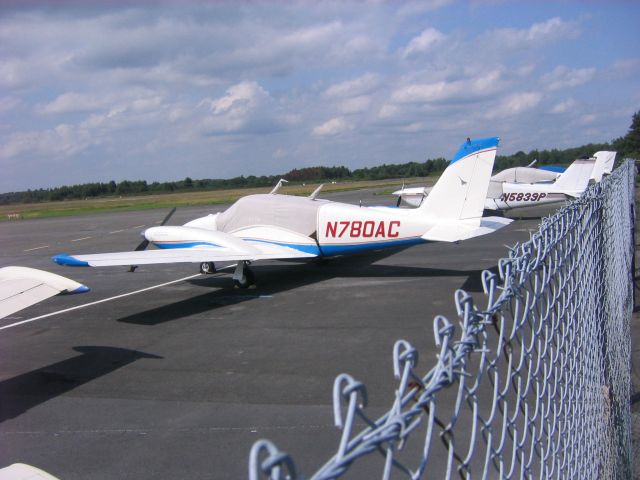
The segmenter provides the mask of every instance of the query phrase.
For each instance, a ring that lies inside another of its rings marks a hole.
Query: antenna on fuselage
[[[270,193],[271,194],[275,194],[279,191],[283,184],[284,183],[288,183],[287,179],[281,178],[276,185],[272,190]]]
[[[317,197],[322,189],[324,185],[325,184],[320,184],[311,194],[308,198],[312,200],[316,200]]]

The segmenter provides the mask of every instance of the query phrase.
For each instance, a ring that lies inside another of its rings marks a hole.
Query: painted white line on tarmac
[[[86,236],[88,237],[84,237],[76,239],[71,240],[71,242],[76,242],[88,239],[89,239],[93,238],[90,236]]]
[[[28,323],[56,315],[87,307],[98,304],[133,295],[165,286],[191,279],[202,275],[199,273],[161,284],[134,291],[108,298],[73,307],[61,310],[18,322],[1,327],[0,330],[3,330]]]
[[[36,250],[50,247],[47,245],[45,246],[41,246],[28,249],[22,250],[25,252],[33,251]]]
[[[109,234],[113,234],[118,233],[125,231],[124,229],[120,229],[122,230],[117,230],[109,232]]]
[[[144,225],[140,225],[132,227],[130,228],[135,229],[144,227],[147,225],[142,224]]]

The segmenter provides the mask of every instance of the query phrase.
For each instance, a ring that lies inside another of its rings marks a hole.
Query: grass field
[[[255,188],[222,190],[134,196],[94,198],[90,199],[40,203],[5,205],[0,206],[0,221],[8,221],[10,216],[20,219],[29,219],[59,216],[68,216],[92,213],[126,211],[173,207],[231,203],[243,196],[258,193],[268,193],[273,187],[266,188]],[[404,181],[397,179],[388,180],[345,182],[324,185],[323,192],[330,192],[369,188],[385,188],[383,193],[388,194],[400,187]],[[319,184],[297,185],[285,184],[279,193],[293,195],[309,195]],[[435,177],[404,179],[405,184],[433,185]]]

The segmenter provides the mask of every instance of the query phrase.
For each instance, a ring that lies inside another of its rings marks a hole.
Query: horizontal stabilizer
[[[433,241],[454,242],[488,234],[496,231],[511,223],[512,219],[501,217],[483,217],[479,223],[475,220],[467,222],[462,222],[440,223],[431,229],[422,236],[423,240]]]

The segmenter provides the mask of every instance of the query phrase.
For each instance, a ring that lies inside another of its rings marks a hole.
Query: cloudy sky
[[[5,0],[0,5],[0,192],[100,181],[135,179],[154,181],[284,173],[290,169],[316,165],[357,167],[450,157],[463,138],[496,135],[502,138],[501,154],[606,141],[625,134],[635,111],[640,110],[640,1],[481,1],[426,0],[417,2],[360,1],[356,2],[278,1],[246,2],[61,1]]]

